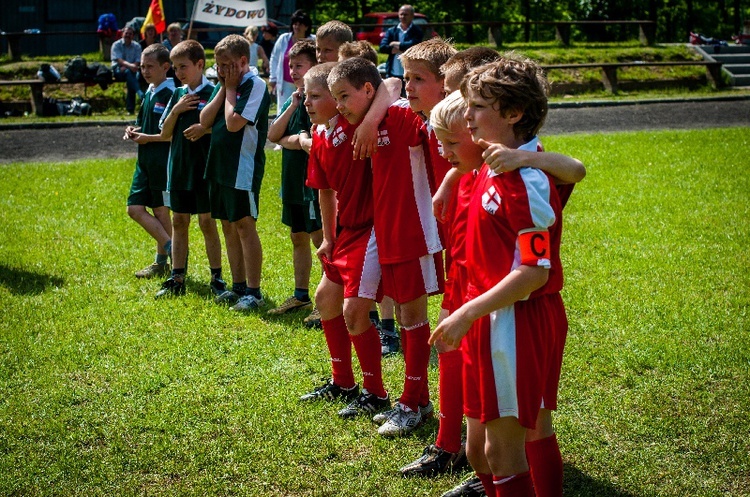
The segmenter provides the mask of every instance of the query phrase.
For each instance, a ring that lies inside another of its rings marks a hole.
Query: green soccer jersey
[[[193,91],[186,85],[176,89],[162,117],[162,123],[180,99],[186,94],[198,94],[200,99],[196,109],[186,111],[178,116],[173,132],[169,156],[169,165],[167,183],[167,190],[193,191],[197,180],[202,181],[205,173],[211,138],[210,134],[206,134],[198,140],[193,142],[184,137],[183,132],[191,126],[199,122],[199,113],[206,105],[214,91],[214,86],[204,76],[202,84]]]
[[[292,150],[282,149],[282,158],[281,198],[284,204],[300,204],[304,205],[316,199],[314,190],[306,186],[308,154],[302,150]],[[290,119],[283,136],[289,136],[298,134],[302,131],[310,132],[311,122],[304,106],[304,98]],[[280,115],[292,104],[292,96],[284,104],[279,114]]]
[[[259,76],[257,70],[250,68],[249,72],[244,75],[237,89],[237,98],[234,110],[249,122],[238,132],[231,132],[227,129],[223,104],[217,115],[212,128],[211,140],[205,177],[222,185],[241,190],[259,192],[264,172],[265,162],[265,154],[264,150],[268,129],[268,113],[270,105],[270,99],[265,83]],[[209,101],[214,99],[222,86],[218,83]]]
[[[140,127],[140,132],[146,134],[160,134],[159,122],[174,91],[174,83],[172,78],[168,78],[157,87],[150,86],[145,93],[136,121],[136,127]],[[147,175],[150,189],[166,191],[167,187],[167,168],[170,144],[166,142],[154,142],[138,146],[137,166]]]

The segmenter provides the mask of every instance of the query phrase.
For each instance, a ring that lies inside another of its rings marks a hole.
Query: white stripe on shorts
[[[425,292],[428,294],[438,292],[439,288],[437,269],[435,263],[435,255],[429,254],[424,256],[420,257],[419,261],[421,266],[423,280],[425,287]]]
[[[519,405],[517,393],[517,369],[515,311],[515,306],[511,305],[497,310],[490,313],[490,346],[495,386],[498,403],[498,410],[500,417],[519,417]]]
[[[381,268],[378,254],[374,228],[371,231],[368,241],[361,274],[360,283],[357,294],[358,297],[376,300],[382,276]]]

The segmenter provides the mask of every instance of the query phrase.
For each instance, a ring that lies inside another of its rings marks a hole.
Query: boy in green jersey
[[[150,278],[166,274],[168,270],[168,258],[171,248],[171,221],[168,207],[167,180],[167,163],[170,144],[160,137],[159,122],[174,90],[173,79],[167,79],[166,74],[170,67],[169,52],[165,47],[159,44],[154,44],[143,51],[141,55],[141,73],[149,85],[139,110],[135,125],[126,127],[123,139],[132,141],[138,144],[138,157],[127,203],[127,214],[141,226],[157,243],[156,259],[154,263],[135,273],[137,278]]]
[[[250,46],[246,38],[238,35],[229,35],[218,43],[214,51],[218,69],[219,82],[205,108],[200,113],[200,124],[205,129],[211,128],[211,140],[205,177],[208,181],[212,218],[221,220],[233,283],[233,287],[216,298],[217,302],[235,303],[230,309],[237,311],[257,310],[265,304],[260,288],[262,259],[262,248],[256,225],[260,190],[265,166],[264,148],[267,136],[270,99],[265,82],[259,77],[257,69],[249,66]]]
[[[214,86],[203,74],[205,55],[203,47],[195,39],[178,43],[171,51],[170,56],[177,78],[187,84],[176,89],[161,119],[161,137],[171,140],[167,184],[170,197],[170,207],[173,213],[172,248],[172,273],[156,294],[156,298],[184,294],[189,242],[189,227],[192,214],[198,214],[199,225],[204,237],[211,274],[210,287],[215,296],[227,290],[221,276],[221,245],[215,220],[211,218],[208,185],[204,178],[210,143],[210,137],[199,124],[199,114],[214,91]]]

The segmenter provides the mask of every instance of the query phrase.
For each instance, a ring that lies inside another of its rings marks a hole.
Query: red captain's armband
[[[551,255],[550,244],[550,238],[549,231],[526,231],[519,233],[518,242],[521,258],[521,264],[532,266],[541,266],[549,268]]]

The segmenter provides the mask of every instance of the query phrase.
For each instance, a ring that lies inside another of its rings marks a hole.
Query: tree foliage
[[[425,14],[435,23],[466,22],[507,22],[585,20],[656,20],[656,41],[661,42],[686,42],[690,31],[728,40],[733,35],[741,32],[745,21],[750,21],[750,0],[584,0],[472,0],[468,2],[447,2],[432,0],[424,0],[413,4],[416,10]],[[298,0],[297,7],[308,11],[317,25],[333,18],[352,24],[358,23],[366,13],[381,11],[396,11],[403,3],[384,0],[327,0],[321,3],[310,0]],[[637,27],[618,25],[580,26],[574,26],[573,38],[588,41],[621,41],[637,37]],[[554,28],[550,25],[536,25],[508,24],[503,27],[503,41],[527,41],[548,40],[554,37]],[[441,26],[437,29],[442,35],[466,42],[486,39],[487,25],[478,24],[471,26]]]

